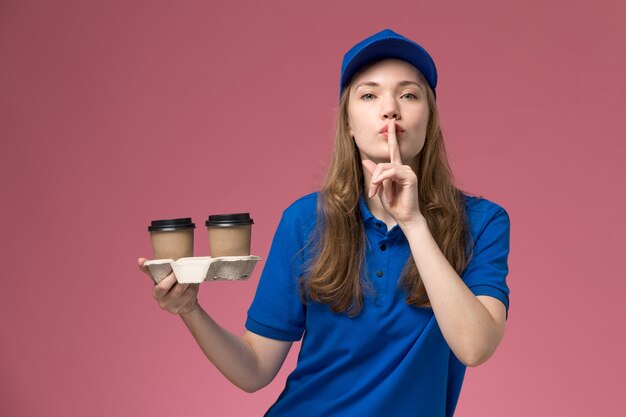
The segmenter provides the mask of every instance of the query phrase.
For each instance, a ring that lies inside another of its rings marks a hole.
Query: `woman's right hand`
[[[170,274],[154,288],[153,293],[154,297],[162,308],[175,314],[180,314],[182,319],[207,358],[234,384],[247,392],[254,392],[270,383],[275,377],[283,363],[293,342],[272,339],[254,333],[248,330],[241,336],[235,335],[222,327],[197,305],[197,293],[200,284],[178,284],[174,275]],[[143,265],[147,259],[139,258],[138,263],[140,270],[150,276],[149,269]],[[187,317],[186,312],[195,312]]]
[[[153,287],[153,296],[157,301],[162,309],[166,310],[173,314],[187,314],[193,311],[197,306],[197,296],[199,288],[199,284],[181,284],[177,282],[176,278],[172,272],[158,284]],[[139,269],[143,272],[147,274],[150,279],[154,282],[149,270],[144,264],[148,260],[144,258],[139,258],[138,263]]]

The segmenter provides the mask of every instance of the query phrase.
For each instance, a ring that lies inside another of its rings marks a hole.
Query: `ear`
[[[346,115],[345,121],[349,131],[349,135],[354,139],[354,132],[351,126],[351,123],[349,115]]]

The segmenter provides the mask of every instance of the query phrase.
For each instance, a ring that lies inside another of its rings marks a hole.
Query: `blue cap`
[[[342,90],[349,82],[354,75],[367,64],[383,59],[394,58],[406,61],[414,66],[423,74],[436,97],[437,71],[434,61],[425,49],[417,43],[398,34],[389,29],[385,29],[361,41],[352,47],[344,56],[341,72],[340,87],[340,96]]]

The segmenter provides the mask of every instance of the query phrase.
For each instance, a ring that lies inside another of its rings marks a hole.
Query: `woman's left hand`
[[[396,221],[400,227],[419,220],[423,217],[419,209],[418,196],[418,179],[411,167],[402,163],[395,128],[395,120],[391,119],[388,128],[388,139],[390,158],[390,163],[381,163],[377,164],[370,160],[362,160],[363,165],[372,176],[368,197],[377,194],[384,208]]]

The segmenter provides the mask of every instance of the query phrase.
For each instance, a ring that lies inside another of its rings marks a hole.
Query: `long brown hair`
[[[317,201],[317,225],[305,247],[309,247],[312,255],[301,278],[301,295],[304,302],[307,294],[314,301],[327,304],[337,313],[346,313],[351,316],[358,315],[363,305],[364,293],[372,291],[367,279],[362,280],[366,247],[366,237],[358,200],[363,192],[364,175],[359,151],[349,132],[348,124],[349,84],[342,91],[335,127],[335,139],[330,165],[322,182]],[[418,192],[420,209],[436,242],[444,255],[460,276],[471,256],[469,241],[470,235],[461,191],[455,187],[454,180],[447,158],[433,90],[426,86],[429,108],[429,119],[424,147],[410,164],[418,178]],[[417,307],[430,307],[428,296],[413,257],[407,259],[399,284],[407,293],[406,302]]]

